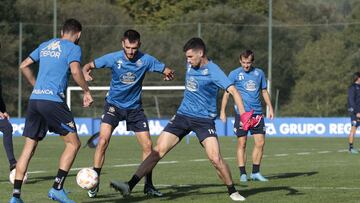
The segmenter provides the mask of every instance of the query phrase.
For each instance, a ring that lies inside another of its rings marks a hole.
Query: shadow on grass
[[[266,178],[271,179],[279,179],[292,178],[302,176],[312,176],[318,174],[318,172],[314,171],[310,171],[312,172],[298,172],[286,173],[276,174],[268,176],[266,176]]]
[[[158,198],[149,197],[142,193],[142,191],[136,191],[131,194],[135,196],[132,196],[124,198],[118,192],[114,192],[114,194],[108,195],[98,195],[97,198],[86,201],[82,201],[83,203],[106,202],[122,203],[123,202],[137,202],[149,200],[165,201],[169,201],[192,196],[193,198],[217,194],[227,196],[227,191],[223,184],[197,184],[199,185],[194,185],[180,186],[176,185],[162,188],[164,190],[172,190],[165,193],[163,197],[156,197]],[[266,192],[285,191],[289,192],[285,195],[302,195],[304,194],[299,192],[299,191],[288,186],[276,186],[274,187],[265,187],[249,189],[244,190],[240,190],[240,194],[246,197]],[[219,191],[204,192],[203,189],[207,188],[219,188]],[[202,189],[202,191],[198,190]]]

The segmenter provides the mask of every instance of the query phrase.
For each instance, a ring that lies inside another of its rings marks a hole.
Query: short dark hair
[[[64,23],[62,29],[63,33],[68,33],[72,32],[74,33],[81,32],[82,30],[82,26],[80,22],[78,20],[74,19],[70,18],[72,19],[67,19]]]
[[[206,53],[206,46],[202,39],[200,38],[194,37],[196,38],[192,38],[184,45],[183,50],[185,52],[191,49],[198,50],[202,50],[205,55]]]
[[[254,53],[252,50],[246,50],[240,54],[240,60],[243,58],[249,58],[247,57],[251,56],[253,62],[255,58]]]
[[[353,82],[357,82],[356,81],[360,76],[360,72],[355,72],[353,75]]]
[[[135,31],[137,30],[130,29],[125,31],[122,39],[123,41],[127,39],[128,39],[130,43],[134,43],[135,42],[140,41],[140,36],[139,32]]]

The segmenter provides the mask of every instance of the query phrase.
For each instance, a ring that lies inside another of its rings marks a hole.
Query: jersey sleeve
[[[80,46],[78,46],[76,45],[70,52],[68,56],[68,64],[71,64],[73,62],[77,62],[81,63],[81,59],[82,53]]]
[[[233,83],[235,83],[236,79],[236,73],[237,72],[233,71],[229,73],[231,74],[228,75],[228,79]]]
[[[213,81],[217,86],[223,88],[221,89],[227,90],[227,88],[233,84],[225,74],[219,67],[215,66],[211,70],[211,77]]]
[[[107,54],[96,59],[94,61],[95,68],[111,68],[114,62],[114,58],[112,53],[108,54]]]
[[[267,89],[267,84],[264,72],[262,71],[260,71],[260,76],[261,82],[260,80],[261,85],[261,89]]]
[[[163,72],[165,68],[165,64],[161,62],[157,59],[155,57],[149,56],[148,59],[148,68],[147,70],[151,72],[157,72],[161,73]]]
[[[31,52],[29,56],[34,62],[38,62],[40,58],[40,56],[39,47],[37,48]]]

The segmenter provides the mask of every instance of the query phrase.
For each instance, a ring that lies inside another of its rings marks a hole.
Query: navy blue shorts
[[[27,108],[25,125],[23,133],[23,136],[28,137],[35,140],[41,140],[45,137],[48,130],[55,133],[63,136],[71,133],[77,132],[76,127],[73,116],[68,107],[64,102],[57,102],[45,100],[29,100],[28,108]]]
[[[242,129],[242,127],[240,123],[240,115],[237,114],[235,117],[234,127],[234,131],[235,135],[239,137],[246,136],[247,136],[248,132],[249,131],[250,131],[251,135],[256,134],[266,134],[266,130],[265,125],[264,118],[262,118],[259,124],[255,128],[251,128],[250,130],[246,131]],[[255,116],[260,114],[255,114],[251,117],[257,117]]]
[[[204,140],[209,137],[217,137],[214,120],[205,118],[201,118],[191,117],[179,114],[174,115],[172,118],[164,129],[164,131],[171,133],[177,136],[181,141],[181,139],[192,131],[194,131],[200,143]]]
[[[107,102],[105,102],[104,111],[102,118],[102,122],[109,124],[115,129],[120,121],[126,120],[127,130],[129,131],[140,132],[149,131],[148,122],[147,118],[144,113],[144,111],[142,108],[132,109],[121,109]]]
[[[355,126],[356,127],[360,126],[360,118],[356,117],[356,113],[352,113],[350,114],[351,120],[351,126]]]

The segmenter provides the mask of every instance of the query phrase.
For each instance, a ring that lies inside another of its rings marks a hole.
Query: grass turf
[[[239,172],[235,157],[236,142],[234,137],[221,137],[220,139],[222,153],[230,167],[237,188],[243,196],[247,198],[246,202],[327,202],[360,202],[360,172],[359,168],[360,162],[360,155],[349,154],[346,150],[347,146],[346,139],[341,138],[266,138],[265,156],[261,165],[261,173],[271,181],[265,183],[250,181],[246,184],[239,184]],[[76,185],[75,177],[78,170],[71,170],[64,187],[72,192],[68,196],[78,202],[164,202],[168,201],[177,202],[232,202],[227,194],[226,188],[218,178],[212,166],[206,159],[206,155],[195,137],[191,137],[189,145],[184,140],[170,152],[154,170],[153,179],[156,186],[164,193],[164,197],[158,198],[149,198],[142,193],[143,181],[132,192],[132,197],[125,199],[118,193],[109,188],[109,183],[111,179],[128,180],[138,167],[130,164],[139,164],[141,157],[141,150],[136,141],[136,137],[113,137],[110,144],[101,177],[100,191],[97,198],[93,199],[88,198],[86,191]],[[57,171],[59,158],[64,146],[62,140],[55,136],[50,136],[40,143],[29,167],[30,174],[28,183],[22,186],[22,199],[26,202],[53,202],[47,198],[47,192],[52,185],[54,177]],[[8,180],[8,164],[4,150],[1,145],[0,154],[0,202],[8,202],[12,192],[12,186]],[[81,149],[72,168],[91,167],[94,149],[82,148]],[[249,138],[247,152],[248,156],[247,169],[249,175],[251,172],[251,152],[253,145],[253,139]],[[24,139],[20,137],[14,137],[14,146],[17,157],[20,153]],[[89,137],[81,137],[83,144]],[[154,142],[157,137],[153,137]]]

